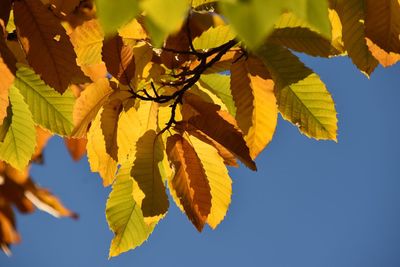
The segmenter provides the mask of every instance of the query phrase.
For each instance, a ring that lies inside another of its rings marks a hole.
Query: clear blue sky
[[[339,115],[339,143],[316,141],[300,135],[297,129],[281,119],[273,141],[257,160],[259,171],[255,174],[243,167],[230,172],[234,180],[232,205],[225,220],[216,231],[207,229],[200,235],[186,218],[172,203],[168,216],[161,221],[148,241],[139,248],[111,260],[107,260],[109,243],[112,237],[105,220],[104,209],[109,188],[102,188],[99,176],[90,173],[85,159],[77,164],[72,162],[59,139],[53,139],[45,152],[46,165],[33,167],[32,173],[36,180],[62,198],[66,205],[81,215],[78,221],[67,219],[57,220],[46,214],[39,212],[29,216],[18,216],[18,227],[23,239],[21,244],[12,248],[14,254],[10,259],[0,253],[0,267],[15,267],[38,266],[42,267],[165,266],[260,266],[283,267],[396,267],[400,266],[400,103],[400,66],[385,69],[379,68],[369,80],[355,69],[348,59],[325,60],[307,57],[306,63],[320,74],[333,95]]]

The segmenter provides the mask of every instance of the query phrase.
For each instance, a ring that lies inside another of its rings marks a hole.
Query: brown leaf
[[[257,170],[255,163],[250,156],[250,152],[243,137],[242,133],[236,125],[236,121],[228,112],[220,110],[220,106],[203,101],[200,97],[192,94],[185,94],[184,99],[183,109],[192,109],[192,115],[188,118],[187,116],[189,112],[183,112],[184,119],[190,124],[223,146],[231,152],[248,167],[253,170]]]
[[[209,214],[211,209],[211,198],[210,187],[202,164],[193,147],[181,136],[176,134],[167,138],[167,143],[166,148],[168,157],[175,169],[175,174],[170,183],[170,189],[175,191],[175,193],[180,200],[180,203],[183,207],[188,217],[196,227],[198,231],[202,230]]]
[[[60,22],[39,0],[15,1],[14,8],[15,22],[19,38],[26,53],[28,61],[36,73],[40,74],[42,79],[49,85],[62,94],[67,89],[70,83],[82,83],[88,80],[76,63],[76,55],[70,40]]]
[[[132,47],[124,44],[122,38],[117,35],[113,37],[104,41],[103,45],[102,54],[104,63],[105,62],[108,72],[120,81],[123,85],[128,85],[135,74],[135,62]]]
[[[374,0],[366,0],[366,15],[365,22],[366,32],[366,36],[373,42],[388,53],[391,52],[400,53],[400,41],[399,37],[400,33],[400,4],[398,0],[382,0],[378,1]]]
[[[86,149],[87,139],[85,138],[78,138],[80,139],[72,138],[64,138],[64,141],[67,148],[73,160],[78,161],[86,154]]]
[[[20,241],[20,237],[16,230],[15,216],[11,206],[1,195],[0,197],[0,248],[8,255],[10,255],[9,245],[19,243]]]
[[[118,156],[117,133],[119,116],[123,108],[122,101],[117,98],[110,101],[103,106],[103,110],[101,114],[101,127],[103,134],[105,142],[106,147],[106,151],[114,160],[118,162]]]

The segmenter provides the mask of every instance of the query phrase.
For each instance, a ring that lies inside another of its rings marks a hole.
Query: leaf
[[[60,93],[64,93],[68,86],[73,82],[77,83],[86,81],[87,79],[76,64],[76,55],[65,31],[59,22],[49,10],[38,0],[14,1],[14,10],[15,22],[18,34],[26,54],[26,57],[30,65],[41,78],[50,86]]]
[[[94,19],[89,21],[86,21],[81,25],[75,28],[71,34],[70,33],[71,42],[77,55],[77,62],[79,66],[85,66],[89,65],[98,64],[102,62],[102,58],[101,53],[103,44],[104,36],[103,30],[102,30],[98,21]]]
[[[230,77],[231,76],[219,74],[208,74],[204,75],[201,75],[200,84],[205,88],[210,91],[223,101],[226,106],[229,112],[232,116],[236,116],[236,109],[234,101],[232,95],[230,85],[231,80]]]
[[[138,0],[126,0],[118,1],[100,0],[96,0],[97,15],[100,21],[106,35],[110,35],[118,30],[122,26],[127,23],[138,15],[139,11],[139,7]]]
[[[186,214],[198,231],[202,231],[203,228],[211,209],[211,199],[210,186],[201,162],[194,149],[182,136],[175,134],[167,139],[166,149],[168,157],[175,169],[175,175],[169,182],[169,187],[176,195],[184,209]]]
[[[272,32],[275,21],[278,19],[282,11],[281,6],[272,0],[250,0],[248,1],[229,1],[221,2],[220,6],[222,13],[232,25],[234,29],[250,48],[254,49],[258,47],[268,35]]]
[[[389,53],[384,50],[377,45],[372,42],[369,38],[366,38],[367,43],[368,47],[372,54],[378,61],[383,67],[389,67],[395,64],[399,61],[400,61],[400,54],[391,52]]]
[[[74,161],[78,161],[86,154],[86,150],[87,140],[86,138],[78,138],[80,139],[72,138],[64,138],[64,142],[67,148],[69,153]]]
[[[41,127],[42,126],[37,126],[35,127],[36,133],[36,144],[35,151],[32,156],[31,161],[33,163],[39,164],[43,164],[44,163],[43,152],[44,148],[47,144],[49,139],[52,137],[52,133],[48,130]]]
[[[137,112],[135,108],[132,108],[127,111],[122,111],[119,119],[117,133],[118,153],[118,157],[119,163],[122,163],[128,160],[128,156],[135,153],[134,149],[136,148],[136,143],[142,133],[141,125],[138,116]]]
[[[278,19],[282,12],[286,10],[291,10],[297,15],[312,25],[322,34],[330,38],[331,34],[331,29],[328,14],[328,2],[325,0],[306,0],[284,1],[260,0],[251,0],[247,1],[226,1],[221,4],[221,9],[223,14],[232,25],[239,35],[251,49],[257,49],[272,31],[274,24]]]
[[[8,94],[9,96],[9,90],[14,81],[14,75],[13,75],[5,64],[0,54],[0,74],[1,72],[0,79],[0,126],[3,122],[3,121],[7,115],[7,108],[9,105]]]
[[[400,53],[400,4],[398,0],[382,0],[380,1],[366,0],[366,13],[365,20],[366,36],[373,42],[384,50],[389,53],[391,52]]]
[[[64,136],[70,134],[73,128],[72,113],[75,101],[74,97],[70,91],[66,91],[63,95],[59,94],[50,87],[46,85],[34,71],[26,66],[20,65],[17,72],[17,77],[14,84],[23,96],[31,111],[35,122],[47,129],[57,134]]]
[[[219,106],[214,104],[205,102],[193,95],[185,94],[184,101],[184,105],[186,104],[198,114],[188,118],[188,121],[194,128],[199,130],[223,146],[231,152],[248,167],[253,170],[256,170],[256,166],[253,160],[251,159],[249,150],[244,139],[241,131],[235,125],[235,119],[228,113],[220,110]],[[184,115],[184,120],[185,118],[185,112]]]
[[[190,135],[189,139],[197,154],[205,171],[211,191],[211,209],[207,219],[207,222],[214,230],[226,215],[231,201],[232,187],[232,181],[228,174],[228,171],[224,165],[224,161],[220,156],[217,150],[212,146]]]
[[[268,38],[268,42],[285,46],[285,47],[314,56],[328,57],[342,53],[331,44],[331,40],[323,36],[313,29],[311,25],[295,16],[294,14],[290,13],[283,14],[275,25],[275,29]]]
[[[6,106],[6,116],[3,121],[1,125],[0,126],[0,144],[3,142],[6,136],[8,131],[11,124],[12,114],[11,107],[9,104],[7,108]]]
[[[166,214],[169,206],[168,199],[162,179],[159,164],[161,164],[163,157],[163,147],[155,131],[150,129],[149,131],[145,132],[143,136],[139,138],[136,144],[135,155],[131,171],[131,177],[133,177],[138,184],[139,187],[145,196],[141,203],[141,207],[146,223],[157,221]]]
[[[0,159],[5,161],[17,169],[22,170],[27,166],[35,149],[36,141],[36,134],[31,112],[29,110],[28,105],[24,102],[23,97],[15,86],[11,86],[9,98],[11,105],[12,114],[11,124],[3,143],[0,146]]]
[[[193,41],[193,46],[197,49],[204,49],[202,50],[218,47],[233,39],[235,39],[236,35],[233,31],[230,25],[218,25],[220,26],[210,28],[206,31],[202,33],[199,37],[196,37]]]
[[[255,159],[258,155],[268,144],[272,139],[276,127],[278,110],[274,90],[274,83],[263,63],[256,57],[250,56],[246,59],[239,60],[231,66],[231,90],[237,109],[236,118],[239,128],[243,131],[244,137],[249,148],[252,159]]]
[[[5,27],[8,23],[9,18],[12,6],[12,0],[3,0],[1,1],[0,2],[0,20],[2,20],[4,24],[3,26]],[[0,21],[0,30],[2,26]]]
[[[103,45],[102,56],[107,68],[108,72],[121,82],[123,85],[128,85],[135,74],[135,62],[133,53],[133,49],[127,45],[124,45],[123,41],[121,37],[117,35],[113,37],[105,40]]]
[[[160,46],[163,40],[170,34],[178,31],[185,19],[189,6],[189,2],[186,0],[143,0],[140,4],[141,7],[146,14],[146,22],[147,30],[149,30],[152,41],[155,46]]]
[[[123,108],[121,99],[113,99],[107,103],[103,106],[103,110],[101,113],[101,127],[105,142],[106,150],[107,154],[111,156],[114,160],[118,162],[118,156],[117,133],[119,116]]]
[[[122,253],[141,245],[150,235],[154,228],[155,224],[147,225],[144,221],[143,215],[140,206],[135,201],[132,193],[134,190],[134,186],[133,178],[129,176],[129,171],[121,172],[121,170],[128,169],[123,165],[119,171],[106,205],[106,216],[110,229],[114,232],[115,236],[111,243],[109,257],[115,257]]]
[[[111,185],[115,178],[115,174],[117,171],[117,163],[106,151],[106,146],[104,138],[101,127],[101,123],[100,118],[103,111],[101,108],[94,120],[87,135],[88,142],[87,145],[87,153],[88,159],[90,166],[92,172],[98,172],[103,180],[103,185],[107,186]]]
[[[85,137],[88,130],[90,124],[102,106],[107,100],[109,96],[112,92],[112,90],[107,79],[103,78],[91,84],[82,92],[80,96],[76,101],[73,113],[73,121],[75,126],[71,134],[75,138]]]
[[[290,121],[299,127],[300,131],[307,136],[319,139],[327,139],[336,141],[337,127],[337,121],[335,107],[332,97],[319,77],[308,68],[294,55],[288,50],[279,46],[269,45],[264,45],[258,54],[265,64],[272,76],[276,86],[276,95],[279,110],[285,119]]]
[[[365,38],[365,28],[364,23],[365,17],[365,13],[363,0],[341,0],[336,3],[335,9],[341,20],[343,31],[343,37],[344,46],[353,62],[362,72],[369,76],[374,70],[378,64],[377,60],[373,56],[369,50]]]

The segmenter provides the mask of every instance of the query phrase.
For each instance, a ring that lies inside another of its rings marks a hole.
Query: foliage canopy
[[[200,232],[206,224],[215,229],[224,218],[231,200],[232,182],[226,166],[239,167],[237,159],[253,171],[257,169],[255,160],[273,138],[279,114],[298,128],[303,135],[320,140],[337,140],[337,117],[334,102],[324,83],[315,72],[303,64],[293,51],[321,57],[348,56],[361,72],[369,76],[380,63],[385,67],[395,64],[400,58],[400,6],[398,0],[301,0],[283,1],[261,0],[127,0],[119,1],[97,0],[6,0],[0,2],[0,195],[0,247],[8,254],[10,245],[18,242],[20,238],[16,230],[13,206],[22,212],[32,212],[36,207],[57,217],[77,215],[64,207],[59,200],[48,191],[36,185],[29,175],[30,164],[42,162],[42,151],[51,135],[62,136],[73,159],[78,160],[87,152],[91,170],[99,173],[105,186],[113,185],[106,207],[106,218],[115,236],[111,243],[110,258],[144,243],[170,206],[167,190],[175,203]]]

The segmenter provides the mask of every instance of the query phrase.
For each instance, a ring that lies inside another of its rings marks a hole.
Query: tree
[[[116,256],[143,243],[160,220],[165,217],[169,206],[166,185],[175,203],[200,232],[206,224],[215,229],[225,216],[231,199],[231,180],[226,166],[238,167],[237,159],[253,171],[257,169],[254,161],[272,139],[279,113],[307,136],[320,140],[336,140],[337,120],[333,99],[319,76],[301,62],[293,51],[321,57],[349,56],[355,65],[368,77],[379,64],[388,67],[400,59],[400,7],[398,1],[349,0],[325,1],[308,0],[282,1],[251,0],[247,1],[127,0],[120,2],[101,0],[95,2],[72,0],[7,0],[0,3],[0,24],[4,34],[0,40],[0,124],[0,246],[8,254],[10,245],[20,241],[15,226],[13,206],[22,212],[32,212],[35,206],[56,216],[77,217],[48,191],[36,185],[29,175],[29,164],[41,162],[41,152],[51,135],[63,136],[73,158],[78,160],[87,152],[91,170],[100,173],[104,186],[113,186],[106,207],[107,221],[115,236],[111,243],[110,256]]]

